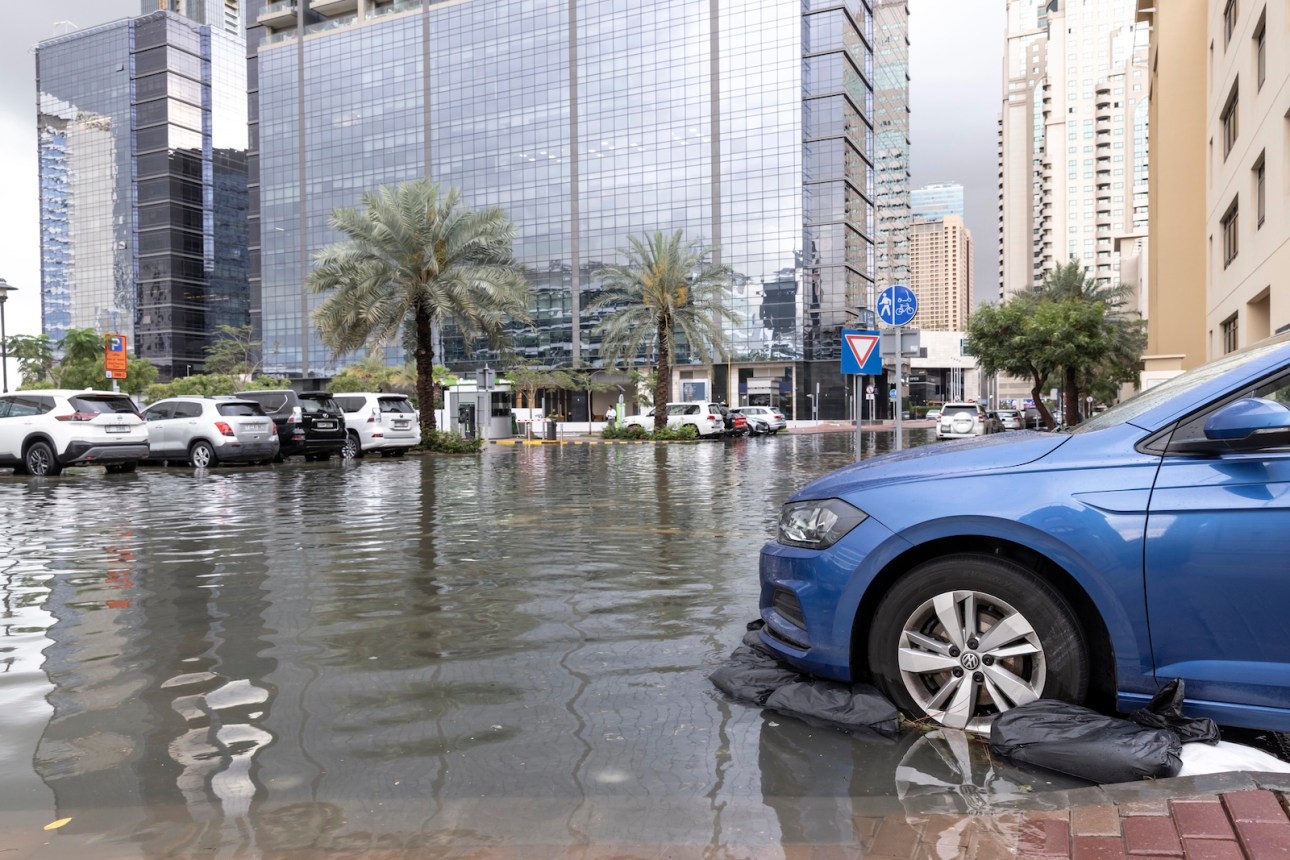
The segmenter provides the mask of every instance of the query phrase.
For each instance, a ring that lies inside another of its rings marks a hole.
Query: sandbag
[[[997,716],[991,727],[990,748],[992,752],[1014,762],[1037,766],[1096,783],[1116,783],[1148,778],[1173,777],[1181,768],[1181,739],[1170,730],[1144,727],[1132,721],[1106,716],[1084,707],[1055,700],[1040,699],[1009,710]]]
[[[1233,772],[1255,772],[1290,773],[1290,764],[1264,751],[1248,746],[1222,741],[1212,744],[1189,744],[1183,747],[1181,754],[1182,767],[1178,775],[1183,776]]]
[[[898,713],[894,705],[873,686],[865,684],[848,685],[824,680],[806,680],[784,685],[775,690],[765,701],[765,706],[790,715],[813,717],[849,729],[868,729],[893,738],[899,731]]]
[[[797,672],[784,666],[771,654],[762,647],[751,646],[747,640],[757,636],[751,632],[723,665],[709,675],[709,679],[721,691],[735,698],[762,705],[773,692],[783,686],[801,680],[802,676]]]
[[[1219,728],[1212,719],[1188,717],[1183,714],[1182,708],[1185,695],[1183,679],[1174,679],[1158,692],[1147,706],[1129,714],[1130,719],[1140,725],[1152,728],[1168,729],[1176,733],[1184,744],[1197,742],[1216,745],[1220,740]]]

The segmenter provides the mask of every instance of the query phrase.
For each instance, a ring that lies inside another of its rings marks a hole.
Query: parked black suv
[[[345,443],[346,433],[344,414],[328,391],[298,392],[288,389],[237,392],[236,397],[257,402],[277,425],[280,444],[279,459],[302,454],[306,460],[326,460],[334,454],[339,454]]]

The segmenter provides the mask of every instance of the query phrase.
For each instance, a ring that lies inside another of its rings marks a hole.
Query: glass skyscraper
[[[600,266],[616,260],[629,235],[674,230],[710,246],[737,275],[729,301],[742,320],[726,332],[732,360],[711,373],[682,349],[673,390],[745,404],[756,390],[790,411],[802,411],[819,383],[821,417],[845,414],[839,331],[870,293],[874,268],[873,65],[871,8],[865,0],[638,0],[530,0],[518,4],[472,0],[314,0],[310,3],[252,1],[246,12],[252,112],[251,203],[260,243],[252,252],[253,309],[264,345],[267,370],[306,378],[329,376],[354,357],[329,355],[309,318],[322,299],[304,289],[313,253],[340,238],[328,225],[333,208],[358,205],[362,192],[428,175],[441,185],[458,187],[472,207],[500,206],[517,226],[515,253],[535,286],[534,325],[515,331],[515,352],[549,366],[601,367],[594,317],[586,312]],[[460,370],[497,358],[445,334],[441,361]]]
[[[964,216],[964,190],[962,184],[952,183],[935,183],[911,190],[911,200],[912,216],[914,220],[932,220],[943,219],[951,215]]]
[[[880,290],[893,284],[909,285],[911,273],[910,252],[911,211],[910,206],[910,175],[909,12],[906,0],[874,0],[875,36],[875,120],[876,214],[877,222],[875,283]]]
[[[201,370],[212,336],[220,325],[244,326],[249,319],[246,165],[246,68],[241,38],[166,11],[137,18],[119,21],[42,42],[37,49],[38,127],[42,260],[42,330],[57,341],[72,327],[129,335],[133,353],[162,367],[162,379]]]

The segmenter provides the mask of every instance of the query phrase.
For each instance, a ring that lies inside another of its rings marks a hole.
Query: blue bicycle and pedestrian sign
[[[877,300],[877,316],[882,323],[891,326],[904,326],[913,320],[917,312],[917,299],[912,290],[903,285],[893,285],[881,291]]]

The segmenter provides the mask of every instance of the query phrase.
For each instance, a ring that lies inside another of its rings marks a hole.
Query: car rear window
[[[238,417],[247,416],[261,416],[266,415],[258,403],[250,402],[232,403],[224,402],[217,405],[218,414],[222,416]]]
[[[333,399],[329,397],[324,398],[314,397],[301,397],[300,402],[302,413],[313,414],[337,413],[342,411]]]
[[[379,398],[379,405],[381,413],[390,413],[409,414],[415,412],[409,399],[405,397],[392,397],[390,398]]]
[[[134,404],[128,397],[116,395],[76,395],[69,398],[69,402],[77,412],[88,413],[127,413],[138,414]]]

